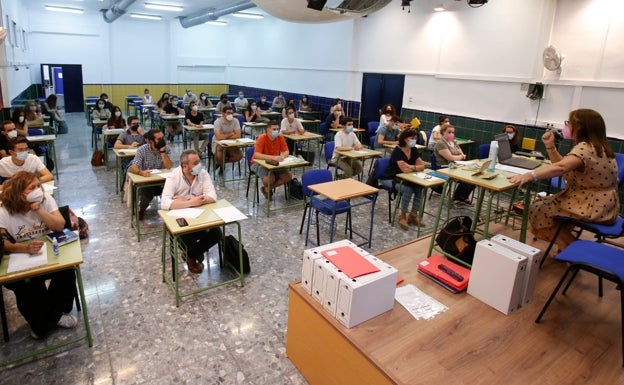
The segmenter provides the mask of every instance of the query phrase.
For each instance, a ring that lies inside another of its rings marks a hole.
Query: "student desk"
[[[109,170],[108,157],[108,149],[109,151],[108,140],[111,138],[116,138],[126,130],[122,128],[117,129],[102,129],[102,142],[103,160],[107,170]]]
[[[220,286],[236,282],[240,282],[241,286],[244,286],[242,247],[242,237],[241,226],[239,222],[225,223],[213,210],[217,208],[231,207],[231,205],[227,200],[221,199],[214,203],[200,206],[198,208],[204,211],[198,218],[186,218],[189,225],[181,228],[176,221],[177,218],[167,214],[169,210],[159,210],[158,213],[163,221],[161,258],[162,266],[162,281],[168,283],[175,295],[176,307],[179,307],[181,297],[189,296],[201,292]],[[235,224],[238,232],[239,248],[239,270],[236,278],[218,283],[214,285],[196,289],[185,293],[181,293],[179,287],[179,271],[178,264],[180,236],[188,233],[205,230],[217,227],[225,227],[230,224]],[[167,250],[169,250],[172,267],[172,277],[168,276],[165,268],[167,260]]]
[[[107,124],[107,120],[93,119],[92,122],[92,144],[91,142],[92,147],[96,152],[98,149],[98,129],[102,130],[102,126],[103,127]]]
[[[320,128],[321,120],[315,119],[300,119],[300,121],[306,132],[310,132],[318,134],[320,134]]]
[[[161,169],[159,174],[158,172],[146,177],[140,175],[127,172],[127,176],[130,184],[130,197],[131,201],[129,205],[130,207],[130,215],[131,227],[133,227],[137,236],[137,241],[140,242],[141,230],[139,216],[139,205],[140,199],[139,195],[141,189],[160,186],[164,186],[165,179],[160,173],[172,171],[168,169]],[[144,234],[153,233],[156,231],[151,231],[143,233]]]
[[[352,232],[364,239],[370,248],[371,246],[373,231],[374,209],[379,189],[373,187],[358,181],[351,178],[347,178],[308,186],[309,189],[318,194],[311,197],[322,204],[323,200],[318,198],[320,196],[335,202],[344,200],[349,201],[351,208],[366,204],[371,204],[370,218],[370,222],[368,238],[355,231]],[[306,246],[309,241],[309,231],[312,214],[312,204],[309,209],[306,233]],[[334,234],[334,227],[335,215],[332,215],[330,227],[330,238],[329,243],[333,242]],[[351,201],[358,198],[365,198],[360,202],[355,204]]]
[[[261,111],[262,118],[263,117],[264,117],[270,120],[277,120],[279,124],[280,122],[281,124],[281,119],[282,115],[281,112],[273,111]]]
[[[334,150],[342,157],[346,157],[352,165],[353,160],[358,159],[362,159],[363,161],[366,159],[380,157],[384,156],[384,153],[380,151],[369,149],[363,148],[360,150],[348,150],[344,151],[340,150]],[[363,179],[361,173],[358,177],[359,180]],[[364,168],[364,161],[362,167]]]
[[[131,159],[135,157],[137,150],[138,146],[137,148],[125,149],[112,149],[116,157],[116,164],[115,168],[116,172],[116,193],[119,194],[120,189],[123,184],[124,174],[122,164],[123,159]],[[123,199],[123,193],[122,195],[122,201]]]
[[[489,228],[491,218],[493,198],[503,192],[512,190],[517,188],[518,185],[510,183],[507,177],[515,174],[499,170],[495,170],[499,175],[492,179],[485,179],[472,176],[477,170],[464,167],[456,168],[441,168],[435,171],[450,178],[444,185],[441,196],[445,197],[447,193],[450,182],[454,181],[468,183],[477,186],[477,202],[475,208],[475,213],[473,219],[472,230],[481,233],[485,239],[490,237]],[[525,208],[523,212],[522,223],[519,240],[521,242],[525,242],[531,193],[530,191],[531,185],[527,184],[527,190],[525,194]],[[483,208],[484,198],[487,190],[488,196],[483,223],[483,230],[478,229],[477,226]],[[439,204],[433,231],[434,235],[437,233],[443,204]],[[435,245],[435,237],[436,236],[432,236],[429,248],[428,257],[432,254],[433,249]]]
[[[136,114],[139,117],[141,126],[144,126],[145,120],[145,116],[151,116],[152,111],[156,108],[156,104],[140,104],[135,108],[137,109]]]
[[[264,122],[245,122],[242,126],[243,133],[250,136],[252,139],[256,139],[258,135],[256,135],[256,131],[260,133],[261,135],[266,130],[268,123]],[[245,131],[245,127],[249,127],[249,134]]]
[[[284,134],[284,137],[291,140],[295,143],[294,147],[294,151],[293,155],[297,156],[297,143],[301,142],[303,148],[303,143],[309,143],[312,141],[316,141],[316,145],[320,150],[320,142],[323,136],[315,133],[309,132],[304,132],[304,134],[297,134],[299,133],[291,134]],[[318,163],[318,168],[321,168],[321,157],[319,156],[317,157]],[[310,153],[311,151],[309,144],[307,145],[307,149]]]
[[[50,134],[48,135],[43,135],[27,136],[26,138],[29,143],[38,144],[45,144],[48,149],[48,154],[54,162],[54,167],[53,172],[55,176],[55,180],[59,181],[58,174],[58,170],[59,166],[57,162],[55,146],[56,135]],[[50,167],[46,161],[46,167]]]
[[[273,172],[276,171],[288,170],[301,167],[302,168],[310,165],[310,163],[303,159],[292,156],[289,156],[286,161],[280,162],[280,164],[276,166],[267,164],[265,160],[255,159],[253,163],[268,170],[269,183],[267,187],[267,191],[272,191],[272,188],[270,184],[270,177]],[[256,172],[255,176],[256,180],[254,184],[253,205],[255,208],[258,184],[258,176]],[[271,199],[266,199],[265,213],[269,218],[271,209]],[[286,205],[281,206],[278,208],[274,208],[274,210],[288,208],[286,207],[300,206],[304,203],[298,202],[295,204],[286,206]]]
[[[174,124],[183,122],[185,118],[185,115],[165,114],[159,114],[160,118],[163,122],[165,126],[168,124]]]
[[[394,225],[397,212],[399,209],[400,202],[402,198],[400,187],[403,183],[410,183],[422,187],[422,190],[420,194],[420,199],[418,213],[418,219],[421,224],[423,224],[423,217],[425,213],[425,204],[428,189],[438,186],[443,185],[446,181],[440,178],[434,177],[426,174],[432,170],[426,169],[422,172],[402,173],[395,175],[401,181],[397,189],[397,195],[395,199],[395,207],[392,219],[392,224]],[[419,237],[421,232],[421,227],[417,225],[417,237]],[[434,217],[434,213],[426,213]]]
[[[322,111],[316,110],[306,111],[298,110],[297,113],[301,119],[308,120],[316,120],[320,119],[322,115]]]
[[[82,340],[86,339],[90,348],[93,345],[83,284],[80,267],[83,261],[80,241],[75,241],[59,247],[59,257],[54,257],[51,243],[47,238],[43,238],[46,244],[48,260],[48,264],[31,269],[7,274],[7,270],[10,258],[6,254],[0,266],[0,285],[31,278],[38,276],[65,270],[73,269],[75,272],[78,286],[85,329],[85,335],[65,340],[51,346],[48,346],[43,340],[40,344],[42,348],[32,352],[5,360],[0,365],[4,366],[54,350]]]
[[[214,129],[214,124],[205,124],[201,127],[183,125],[183,149],[186,150],[187,148],[187,135],[191,134],[190,135],[194,141],[195,136],[201,136],[202,133],[208,133]],[[208,141],[208,138],[204,139]]]
[[[225,153],[227,149],[236,148],[240,149],[243,153],[243,158],[245,155],[245,150],[247,147],[251,147],[255,146],[255,140],[247,138],[231,139],[221,140],[217,140],[213,138],[213,140],[216,144],[217,148],[223,148],[223,154],[220,165],[223,172],[223,177],[219,179],[221,179],[221,183],[222,187],[226,182],[225,175]],[[232,174],[232,178],[226,181],[244,180],[244,177],[236,178]],[[214,169],[215,181],[218,176],[216,173],[216,152],[215,155]],[[247,167],[247,162],[245,162],[245,167]]]

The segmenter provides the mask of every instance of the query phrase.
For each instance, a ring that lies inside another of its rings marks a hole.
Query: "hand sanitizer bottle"
[[[488,168],[488,172],[494,172],[497,161],[498,151],[498,141],[494,140],[492,141],[491,141],[488,159],[490,160],[490,163]]]
[[[59,247],[58,242],[55,236],[52,241],[52,245],[53,253],[55,257],[59,257]]]

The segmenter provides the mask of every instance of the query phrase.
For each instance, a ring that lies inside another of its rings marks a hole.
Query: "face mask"
[[[155,145],[156,149],[160,149],[159,150],[166,146],[166,142],[165,142],[164,138],[161,138],[157,141],[156,141],[154,145]]]
[[[25,119],[25,117],[23,116],[21,116],[18,118],[20,123],[23,123]]]
[[[261,98],[262,103],[263,102],[266,102],[266,98]]]
[[[393,112],[390,110],[385,111],[386,114],[390,114]]]
[[[229,121],[232,121],[234,117],[233,115],[226,115],[226,119]]]
[[[563,137],[566,139],[572,139],[572,136],[571,131],[569,125],[564,125],[563,129],[562,130]]]
[[[226,102],[227,104],[227,99],[221,99],[221,103],[225,104]]]
[[[103,109],[105,105],[103,104],[98,104],[98,107],[101,109]]]
[[[254,112],[257,108],[257,106],[256,105],[252,105],[251,108]]]
[[[238,95],[240,99],[241,97],[241,100],[244,96],[244,93],[243,95],[242,93]]]
[[[409,147],[412,148],[416,146],[416,139],[410,139],[408,145],[409,143]]]
[[[130,126],[130,130],[133,131],[138,131],[139,127],[138,123],[137,125],[134,125]]]
[[[278,130],[272,130],[270,134],[271,138],[275,139],[278,136],[279,132]]]
[[[163,98],[164,100],[168,100],[169,99],[169,95],[164,95]]]
[[[206,96],[201,96],[201,100],[205,100],[206,98]]]
[[[191,90],[190,92],[189,90],[187,93],[188,96],[191,96],[192,94]]]
[[[280,98],[284,96],[282,94],[278,94],[278,98],[279,96]]]
[[[195,176],[199,175],[202,169],[202,165],[200,164],[198,164],[191,169],[191,174]]]
[[[295,117],[295,115],[291,113],[292,114],[288,114],[288,118],[290,119],[294,119]]]
[[[448,141],[450,142],[454,140],[455,134],[453,133],[448,133],[444,135],[444,138]]]
[[[192,111],[198,111],[198,106],[193,106],[192,109]]]
[[[44,194],[41,188],[36,188],[36,189],[30,192],[26,197],[27,201],[33,203],[37,202],[37,203],[42,201],[44,196]]]
[[[149,95],[149,92],[145,92],[145,95]]]
[[[173,105],[177,105],[178,104],[178,100],[174,100],[172,103]]]
[[[515,134],[513,133],[507,133],[507,136],[509,140],[512,140],[514,138]]]
[[[347,131],[348,133],[352,133],[354,129],[354,127],[350,125],[345,127],[347,128]]]
[[[108,102],[108,99],[106,98],[102,99],[106,102]]]
[[[116,117],[120,117],[121,116],[121,112],[120,111],[116,111],[115,114]]]
[[[35,106],[30,106],[30,110],[32,111],[36,111],[37,107]]]
[[[17,137],[18,134],[16,130],[12,130],[14,131],[11,131],[7,134],[8,138],[13,138]]]
[[[342,112],[340,111],[335,111],[335,115],[337,116],[341,116],[342,114]]]
[[[305,98],[302,98],[303,102],[307,102],[307,98],[303,97]]]
[[[28,156],[28,152],[27,151],[23,151],[21,152],[17,152],[16,154],[16,158],[21,161],[25,161],[26,160]]]

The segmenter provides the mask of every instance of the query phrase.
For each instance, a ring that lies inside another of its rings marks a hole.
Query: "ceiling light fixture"
[[[162,17],[157,15],[150,15],[142,14],[132,13],[131,12],[130,17],[139,19],[156,20],[162,20]]]
[[[84,13],[84,9],[78,8],[67,7],[53,6],[45,5],[46,6],[44,8],[48,11],[60,12],[71,13],[80,14]]]
[[[258,19],[262,19],[265,17],[261,14],[252,13],[240,12],[235,12],[237,13],[233,13],[232,16],[241,18]]]
[[[214,21],[211,20],[206,22],[203,24],[218,26],[227,26],[227,22],[223,21],[216,20]]]
[[[437,12],[442,12],[446,11],[446,9],[443,5],[439,5],[435,7],[434,6],[434,11]]]
[[[183,11],[184,8],[180,6],[175,6],[158,4],[150,3],[145,3],[145,7],[149,9],[159,10],[175,12],[179,12]]]

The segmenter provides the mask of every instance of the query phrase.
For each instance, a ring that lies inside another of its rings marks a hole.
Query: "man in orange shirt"
[[[255,159],[266,160],[272,160],[277,162],[281,162],[290,154],[284,137],[279,132],[279,125],[277,121],[273,120],[268,123],[267,132],[259,136],[256,142],[254,153],[252,160],[252,166],[257,174],[261,179],[263,184],[261,191],[266,198],[270,199],[271,192],[266,189],[269,184],[269,177],[267,169],[254,163]],[[289,182],[292,178],[292,174],[286,170],[276,170],[271,173],[270,185],[272,189]]]

